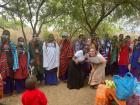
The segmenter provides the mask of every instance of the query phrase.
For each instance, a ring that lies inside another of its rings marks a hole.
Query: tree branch
[[[131,7],[133,7],[139,11],[140,11],[140,6],[133,3],[136,3],[134,2],[129,3],[133,6]]]
[[[23,16],[19,15],[21,25],[23,36],[25,40],[26,45],[27,47],[27,40],[26,35],[24,29],[24,24],[22,18],[22,17]]]
[[[117,7],[121,5],[122,4],[116,4],[113,8],[104,15],[103,18],[105,18],[113,12]]]
[[[0,7],[3,8],[10,3],[10,1],[4,4],[1,4]]]
[[[48,23],[53,21],[63,14],[62,12],[61,14],[59,14],[54,18],[48,21],[45,21],[45,23]]]
[[[36,26],[37,26],[39,19],[38,21],[39,13],[39,12],[42,6],[45,2],[45,0],[42,0],[40,4],[37,9],[36,16],[36,20],[34,26],[35,31],[36,30]]]
[[[36,36],[38,37],[41,32],[41,30],[45,22],[44,19],[43,21],[40,25],[39,29]]]
[[[88,21],[87,15],[86,12],[84,5],[84,0],[82,0],[82,8],[84,15],[85,21],[91,31],[91,26],[89,22]]]
[[[27,2],[30,14],[31,17],[29,17],[30,23],[33,30],[34,30],[34,27],[32,21],[32,17],[33,17],[30,4],[29,0],[27,0]]]
[[[2,30],[5,30],[5,28],[1,26],[0,27]]]
[[[121,3],[114,4],[116,5],[110,9],[107,13],[103,12],[105,9],[102,9],[106,7],[104,6],[102,6],[101,15],[100,17],[94,26],[92,27],[90,35],[91,34],[93,34],[99,25],[103,20],[105,18],[111,14],[115,9],[123,3],[125,2],[121,2]],[[102,15],[102,13],[103,13],[103,14]]]

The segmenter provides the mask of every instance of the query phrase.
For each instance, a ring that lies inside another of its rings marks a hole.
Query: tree
[[[115,14],[115,10],[120,6],[126,3],[127,3],[128,0],[73,0],[65,2],[65,13],[63,18],[62,16],[62,20],[65,20],[63,19],[69,17],[71,18],[69,23],[73,23],[72,26],[75,22],[81,29],[83,29],[88,32],[91,36],[95,33],[99,26],[102,22],[103,21],[107,19],[107,17],[112,15]],[[66,21],[65,23],[67,23]]]
[[[33,37],[38,36],[40,35],[42,27],[43,27],[43,25],[49,22],[54,20],[62,14],[61,10],[59,8],[56,4],[57,4],[57,0],[54,2],[53,2],[50,0],[15,0],[11,1],[5,8],[4,6],[4,9],[8,15],[14,18],[18,18],[20,20],[21,24],[22,31],[26,42],[27,42],[26,33],[25,35],[24,27],[24,23],[28,24],[31,28],[32,29],[32,33]]]
[[[55,27],[55,29],[70,31],[72,33],[70,34],[75,34],[77,32],[82,32],[90,34],[91,36],[102,27],[99,26],[105,23],[102,21],[108,21],[109,25],[111,21],[115,21],[125,16],[131,17],[136,16],[137,12],[135,14],[135,8],[139,10],[139,8],[140,0],[135,0],[135,3],[131,0],[9,0],[7,3],[7,0],[2,0],[4,4],[2,8],[4,8],[9,16],[10,16],[17,19],[17,16],[21,23],[21,27],[23,31],[23,34],[26,40],[26,36],[24,30],[24,23],[28,24],[32,29],[33,37],[35,36],[39,36],[41,32],[42,27],[46,24]]]

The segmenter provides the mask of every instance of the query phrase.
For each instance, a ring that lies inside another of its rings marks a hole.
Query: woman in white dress
[[[55,40],[53,35],[51,34],[50,34],[47,39],[48,40],[44,42],[43,45],[43,68],[45,68],[45,85],[56,85],[58,84],[57,71],[58,73],[59,63],[60,50],[58,45]]]

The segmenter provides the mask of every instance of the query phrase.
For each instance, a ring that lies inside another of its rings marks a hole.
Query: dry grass
[[[19,28],[15,28],[17,29],[7,29],[9,30],[11,35],[10,38],[10,39],[16,43],[18,38],[19,37],[23,37],[22,30]],[[28,42],[32,37],[32,33],[30,28],[25,28],[26,38],[27,36]],[[0,30],[0,37],[2,34],[3,30]]]

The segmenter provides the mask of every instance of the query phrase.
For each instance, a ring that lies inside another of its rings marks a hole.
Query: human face
[[[124,35],[122,34],[120,34],[119,37],[120,40],[123,40],[124,39]]]
[[[89,45],[85,45],[84,48],[84,52],[87,53],[88,53],[89,49]]]
[[[66,36],[62,36],[63,41],[64,40],[67,40],[69,38]]]
[[[91,57],[95,57],[96,55],[96,50],[92,48],[91,48],[89,52],[89,54]]]
[[[1,38],[4,42],[9,40],[9,35],[5,34],[4,33],[1,37]]]

